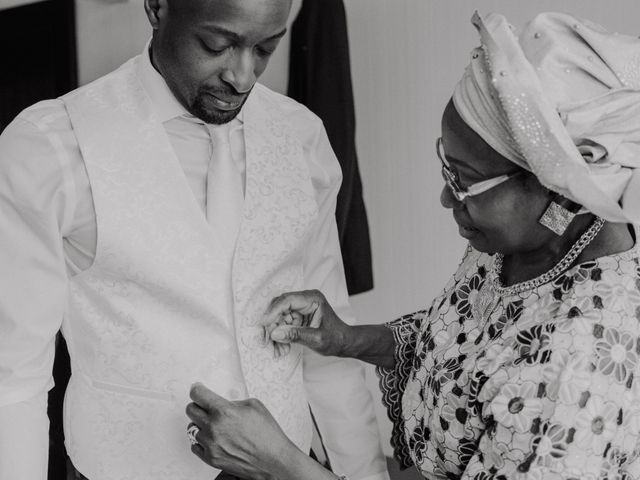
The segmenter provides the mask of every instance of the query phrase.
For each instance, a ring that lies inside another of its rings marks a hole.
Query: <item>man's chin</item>
[[[206,95],[198,95],[198,96],[192,105],[191,104],[190,113],[191,113],[206,123],[217,125],[225,124],[233,120],[240,112],[248,96],[244,98],[241,104],[237,108],[229,110],[218,108],[216,106]]]
[[[233,120],[240,112],[242,107],[232,110],[225,111],[206,108],[196,108],[195,106],[191,109],[191,113],[198,118],[208,124],[219,125],[225,124]]]

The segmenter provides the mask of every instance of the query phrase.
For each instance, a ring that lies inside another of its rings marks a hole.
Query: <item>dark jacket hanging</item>
[[[370,243],[367,218],[362,195],[362,186],[358,167],[355,143],[355,117],[345,8],[342,0],[304,0],[299,13],[292,26],[288,94],[292,98],[307,106],[323,120],[331,144],[342,167],[343,183],[338,196],[336,216],[349,294],[361,293],[373,288],[373,281]]]

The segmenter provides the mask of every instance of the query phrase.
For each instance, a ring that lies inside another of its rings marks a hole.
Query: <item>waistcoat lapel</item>
[[[263,399],[285,431],[302,432],[308,420],[308,406],[298,400],[305,397],[302,383],[301,348],[294,345],[290,354],[275,361],[272,348],[261,348],[262,331],[258,323],[272,298],[284,292],[303,288],[302,262],[306,240],[318,213],[308,166],[303,155],[302,147],[284,113],[263,94],[264,87],[258,84],[245,105],[244,118],[247,175],[244,216],[238,239],[233,269],[233,283],[236,325],[239,351],[249,395]]]

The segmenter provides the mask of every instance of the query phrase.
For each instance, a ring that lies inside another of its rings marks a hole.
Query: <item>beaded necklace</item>
[[[587,229],[559,262],[548,271],[532,279],[509,286],[502,286],[500,276],[502,272],[503,254],[496,254],[494,263],[480,289],[472,307],[472,314],[483,326],[502,297],[522,293],[538,287],[554,279],[569,268],[584,249],[596,236],[602,228],[605,222],[602,218],[596,217],[591,226]]]

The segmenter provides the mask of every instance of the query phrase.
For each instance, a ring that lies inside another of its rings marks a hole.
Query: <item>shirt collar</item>
[[[149,97],[160,122],[163,123],[167,121],[180,116],[184,116],[188,118],[194,118],[178,100],[174,96],[164,79],[151,63],[150,55],[151,53],[150,49],[151,39],[147,43],[141,56],[140,76],[142,84]],[[243,108],[233,122],[237,124],[236,120],[243,124]]]

